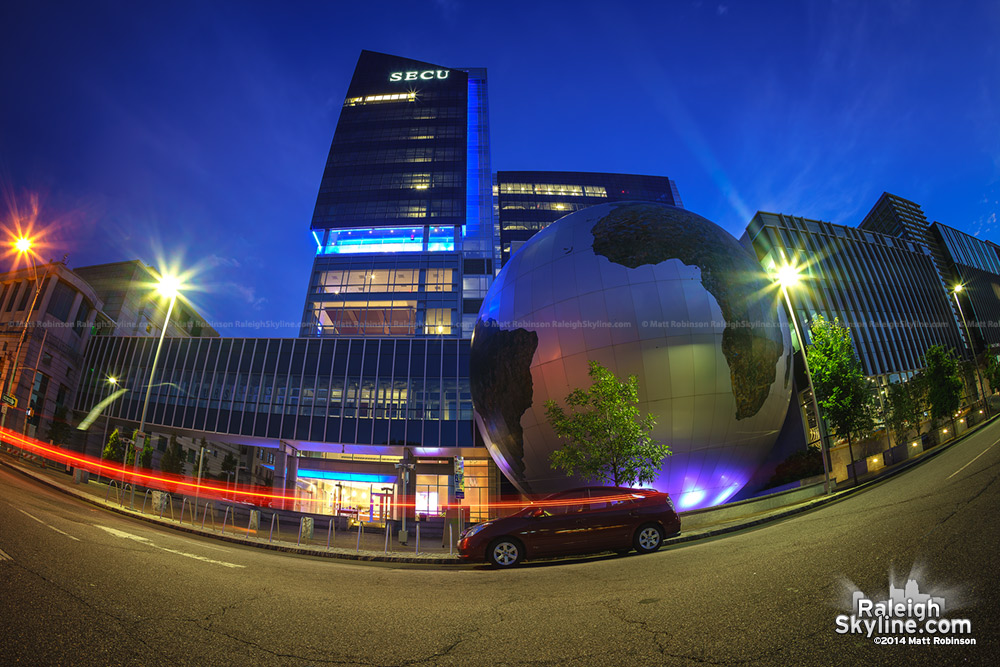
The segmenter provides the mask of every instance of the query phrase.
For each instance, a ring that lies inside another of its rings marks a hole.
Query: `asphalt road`
[[[996,552],[1000,542],[1000,424],[993,424],[923,464],[842,501],[789,519],[719,538],[681,545],[648,556],[606,557],[529,564],[513,571],[342,562],[259,550],[175,532],[99,510],[0,467],[0,664],[79,665],[894,665],[995,664],[1000,650],[1000,574]],[[946,617],[970,619],[976,646],[881,645],[863,635],[837,634],[835,617],[849,611],[853,588],[884,599],[891,573],[901,585],[912,570],[922,591],[946,598]]]

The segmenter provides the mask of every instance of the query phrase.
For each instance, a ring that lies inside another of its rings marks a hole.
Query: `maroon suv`
[[[623,555],[633,548],[640,553],[657,551],[665,537],[677,534],[680,529],[680,522],[668,494],[648,489],[635,489],[616,487],[585,487],[562,492],[533,503],[510,516],[478,524],[463,532],[458,543],[460,558],[469,561],[486,561],[497,567],[512,567],[524,559],[606,551],[615,551]]]

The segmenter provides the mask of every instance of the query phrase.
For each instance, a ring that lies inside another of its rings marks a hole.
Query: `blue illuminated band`
[[[455,232],[453,226],[436,226],[429,229],[425,243],[423,227],[352,228],[334,229],[328,230],[325,245],[314,230],[313,234],[317,244],[317,254],[352,254],[369,253],[388,254],[404,252],[438,252],[455,250]]]

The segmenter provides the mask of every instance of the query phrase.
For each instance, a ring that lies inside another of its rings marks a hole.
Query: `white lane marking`
[[[167,552],[205,562],[231,568],[243,568],[246,566],[212,559],[198,555],[184,552],[177,550],[159,546],[147,538],[132,534],[102,525],[92,524],[110,534],[120,538],[133,540],[154,548],[160,549]]]
[[[995,442],[974,458],[966,464],[947,477],[946,479],[953,477],[973,463],[987,452],[1000,441]]]
[[[27,516],[36,521],[48,527],[56,532],[76,541],[81,541],[80,539],[73,536],[51,525],[27,512],[23,510],[18,508],[18,510]]]
[[[3,561],[8,560],[13,561],[13,558],[8,554],[1,549],[0,550],[0,561]]]

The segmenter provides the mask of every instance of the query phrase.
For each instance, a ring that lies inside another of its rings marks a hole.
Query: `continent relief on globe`
[[[493,443],[501,452],[504,459],[514,468],[510,471],[520,480],[524,477],[524,450],[523,431],[520,422],[522,415],[532,406],[533,386],[530,367],[538,342],[537,333],[523,329],[503,330],[495,320],[480,320],[476,324],[473,335],[475,342],[470,359],[470,389],[477,412],[491,434]]]
[[[645,264],[654,265],[670,259],[679,259],[682,263],[700,268],[702,285],[716,299],[726,323],[721,346],[729,367],[738,420],[755,416],[766,401],[776,374],[776,365],[783,351],[781,332],[776,327],[750,326],[774,320],[764,316],[775,304],[769,301],[766,282],[762,279],[760,266],[737,241],[713,224],[688,211],[677,211],[659,205],[627,204],[617,207],[592,227],[594,253],[633,270]]]

